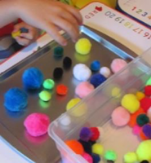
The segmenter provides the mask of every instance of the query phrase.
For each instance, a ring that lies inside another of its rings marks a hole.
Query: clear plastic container
[[[120,128],[113,126],[111,122],[111,113],[116,107],[120,105],[120,101],[124,94],[129,93],[134,93],[139,90],[143,89],[146,81],[151,75],[151,69],[150,65],[151,59],[151,48],[140,57],[129,63],[127,67],[118,73],[114,75],[98,88],[90,95],[69,111],[63,114],[57,119],[49,125],[49,134],[55,142],[64,163],[88,163],[81,156],[77,155],[70,149],[65,145],[64,141],[71,139],[78,139],[79,135],[79,131],[80,131],[82,127],[96,126],[104,128],[104,135],[101,141],[105,149],[115,150],[118,154],[118,158],[117,163],[122,163],[124,154],[131,151],[135,151],[139,143],[139,139],[132,133],[132,129],[127,126]]]

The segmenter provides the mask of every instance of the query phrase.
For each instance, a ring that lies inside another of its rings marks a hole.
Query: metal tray
[[[52,92],[53,95],[51,101],[46,103],[39,100],[38,93],[39,92],[31,93],[28,92],[29,96],[29,104],[25,112],[13,114],[6,111],[3,105],[4,99],[4,94],[9,88],[16,87],[23,88],[22,82],[21,78],[22,78],[23,71],[29,67],[38,67],[44,74],[45,78],[52,78],[52,74],[55,67],[62,67],[62,63],[63,59],[55,59],[53,55],[53,48],[59,45],[54,41],[35,53],[30,57],[20,63],[0,76],[0,108],[1,106],[0,115],[0,121],[3,126],[8,130],[10,134],[9,139],[6,135],[6,139],[18,149],[18,150],[37,163],[53,163],[57,162],[60,157],[54,142],[50,139],[48,135],[37,138],[32,137],[28,135],[23,125],[24,119],[30,114],[34,112],[41,112],[46,114],[50,116],[51,122],[55,119],[65,111],[65,107],[68,101],[75,96],[74,89],[79,82],[73,78],[72,72],[72,68],[69,70],[64,70],[64,75],[62,79],[58,81],[56,81],[56,85],[62,83],[68,86],[69,90],[68,95],[62,97],[55,94],[55,88]],[[93,46],[90,54],[86,56],[82,56],[76,53],[74,48],[74,44],[66,34],[64,36],[69,40],[67,45],[64,49],[64,56],[69,56],[73,62],[73,66],[78,63],[83,63],[89,66],[93,60],[100,60],[102,66],[110,66],[112,60],[119,57],[129,61],[133,60],[137,55],[130,50],[114,40],[93,29],[83,26],[81,28],[81,33],[80,37],[89,38]],[[30,155],[26,154],[30,152]],[[17,139],[19,141],[14,141]]]

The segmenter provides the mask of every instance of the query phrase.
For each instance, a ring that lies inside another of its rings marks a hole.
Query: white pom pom
[[[102,67],[100,70],[100,74],[106,77],[107,79],[111,74],[111,72],[109,68],[107,67]]]
[[[88,68],[85,64],[79,64],[75,65],[75,67],[73,69],[73,74],[76,79],[80,81],[86,81],[90,78],[92,73],[90,69],[89,70],[89,66]]]

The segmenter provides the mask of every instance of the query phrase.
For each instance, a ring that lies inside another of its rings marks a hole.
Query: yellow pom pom
[[[137,93],[136,91],[136,96],[138,100],[142,100],[145,96],[146,95],[142,92],[138,91]]]
[[[119,98],[121,95],[121,89],[118,87],[114,87],[111,91],[111,93],[112,97]]]
[[[127,163],[133,163],[138,161],[137,154],[133,152],[130,152],[124,155],[124,162]]]
[[[135,113],[139,108],[140,107],[140,103],[134,94],[126,94],[122,99],[121,104],[124,108],[128,110],[131,114]]]
[[[76,51],[80,54],[83,55],[85,55],[89,53],[91,49],[92,45],[90,41],[89,40],[85,38],[82,38],[78,40],[75,46]]]
[[[99,155],[103,155],[104,149],[102,145],[98,143],[97,143],[93,145],[92,148],[92,152]]]
[[[15,38],[19,36],[20,36],[21,32],[20,30],[15,32],[14,32],[11,34],[13,38]]]
[[[141,142],[137,149],[137,151],[136,151],[139,161],[148,160],[146,161],[151,161],[151,140],[148,140]]]
[[[67,104],[66,109],[67,111],[71,109],[72,108],[82,100],[79,98],[73,98],[75,99],[71,99]]]

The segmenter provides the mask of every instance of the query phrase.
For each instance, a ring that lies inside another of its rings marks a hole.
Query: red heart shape
[[[101,12],[103,9],[100,5],[100,7],[96,6],[95,9]]]

